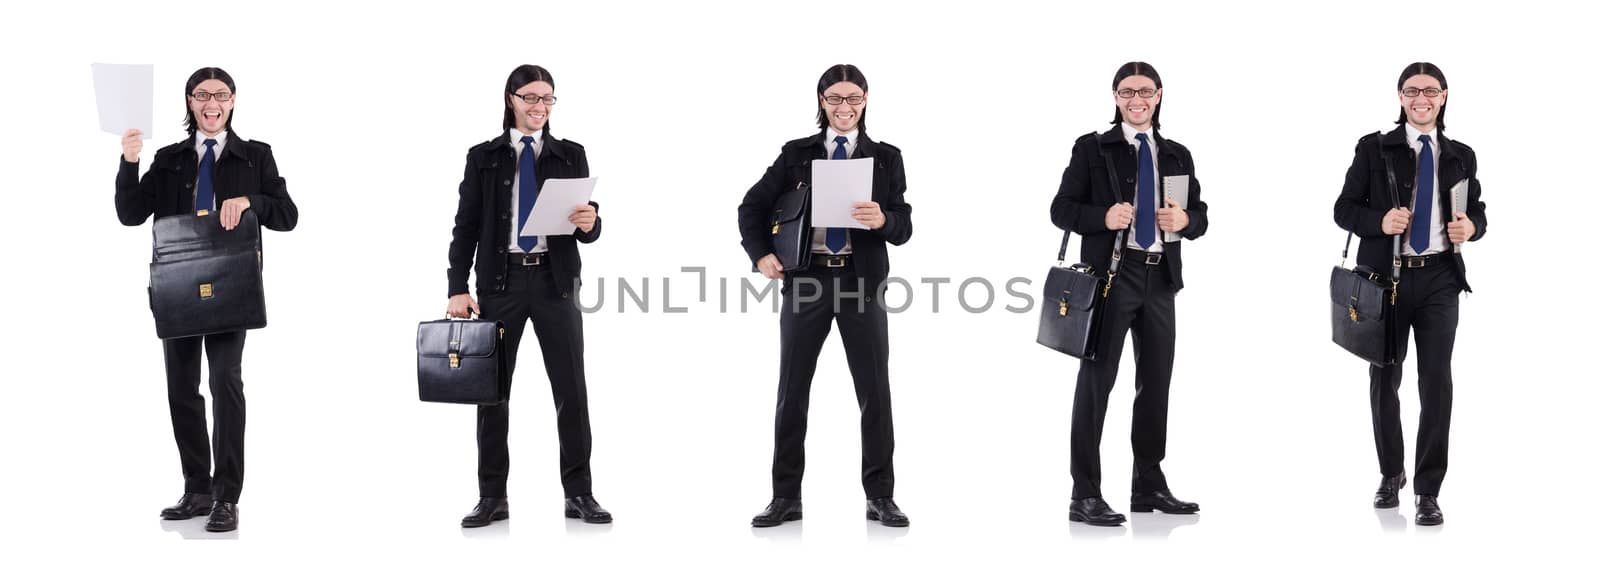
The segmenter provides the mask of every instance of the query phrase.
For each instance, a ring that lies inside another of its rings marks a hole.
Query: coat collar
[[[570,153],[565,142],[556,138],[547,130],[543,133],[543,152],[564,160],[569,160]],[[491,149],[504,148],[508,150],[513,150],[508,131],[502,131],[498,137],[490,141]]]
[[[1386,148],[1400,148],[1409,150],[1410,146],[1408,142],[1404,122],[1381,137],[1381,145]],[[1458,155],[1457,148],[1451,140],[1445,136],[1442,129],[1436,131],[1441,164],[1445,160],[1454,158]]]
[[[1098,139],[1103,148],[1121,147],[1133,147],[1127,141],[1122,128],[1122,123],[1118,122],[1110,129],[1099,134]],[[1176,156],[1175,148],[1169,147],[1167,142],[1161,134],[1158,129],[1152,129],[1151,133],[1157,146],[1158,151],[1157,155],[1161,157]]]

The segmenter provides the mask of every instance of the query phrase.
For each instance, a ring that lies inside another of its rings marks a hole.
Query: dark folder
[[[153,255],[150,267],[149,297],[158,337],[168,339],[262,328],[266,326],[262,273],[260,230],[254,213],[245,211],[235,229],[223,230],[218,213],[208,212],[204,215],[186,214],[158,218],[153,227]]]

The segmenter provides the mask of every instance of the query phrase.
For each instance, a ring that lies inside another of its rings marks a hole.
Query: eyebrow
[[[864,96],[864,93],[857,93],[843,94],[828,92],[830,93],[825,93],[825,96],[836,96],[841,97],[860,96]]]

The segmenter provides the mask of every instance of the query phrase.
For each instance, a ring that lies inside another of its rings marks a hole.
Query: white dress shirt
[[[1440,147],[1436,128],[1426,133],[1420,131],[1409,123],[1405,124],[1407,142],[1416,156],[1420,159],[1422,145],[1419,137],[1425,134],[1429,136],[1433,158],[1434,175],[1432,180],[1433,186],[1431,191],[1425,192],[1419,190],[1414,192],[1411,209],[1415,211],[1417,201],[1424,194],[1434,201],[1430,217],[1429,249],[1422,255],[1430,255],[1441,252],[1447,247],[1445,225],[1450,219],[1441,222],[1440,212],[1449,213],[1450,209],[1447,205],[1442,206],[1439,202],[1439,189],[1438,172]],[[1419,255],[1411,246],[1409,228],[1403,235],[1402,255],[1409,256]],[[1422,180],[1420,173],[1414,183],[1420,184]],[[1420,172],[1420,160],[1416,165]],[[1417,225],[1414,221],[1412,227]]]
[[[508,252],[519,254],[524,253],[523,249],[518,245],[518,238],[520,234],[520,227],[526,216],[517,215],[520,205],[520,186],[522,177],[520,173],[520,161],[524,146],[522,138],[526,135],[515,128],[509,128],[508,132],[517,162],[517,169],[512,182],[510,206],[514,217],[512,221],[509,242]],[[540,129],[537,134],[532,135],[535,161],[542,155],[544,130]],[[529,253],[539,253],[547,251],[546,236],[540,236],[535,246]]]
[[[1139,143],[1136,135],[1145,134],[1152,159],[1152,167],[1155,177],[1153,185],[1157,202],[1157,210],[1162,209],[1164,195],[1159,167],[1158,158],[1158,146],[1151,129],[1140,131],[1124,121],[1121,126],[1126,141],[1135,148],[1136,167],[1138,156],[1137,150]],[[1140,246],[1136,240],[1137,231],[1137,215],[1140,202],[1136,194],[1134,205],[1135,213],[1135,219],[1128,229],[1126,239],[1126,247],[1151,253],[1162,253],[1164,235],[1157,226],[1154,242],[1150,248],[1146,249]],[[1135,175],[1136,186],[1138,176]]]
[[[847,158],[853,158],[858,141],[859,129],[842,134],[838,133],[830,126],[826,131],[826,137],[824,147],[826,155],[825,159],[831,159],[837,145],[836,138],[843,135],[847,140],[844,146]],[[813,235],[811,251],[814,253],[833,254],[826,245],[826,234],[827,228],[815,227],[813,231]],[[836,254],[840,255],[851,254],[854,246],[850,243],[849,231],[847,231],[846,242],[842,249]]]

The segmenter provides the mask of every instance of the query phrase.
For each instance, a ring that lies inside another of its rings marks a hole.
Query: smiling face
[[[1119,82],[1113,93],[1114,100],[1123,120],[1139,131],[1148,130],[1152,125],[1156,108],[1161,103],[1162,91],[1151,78],[1140,75],[1131,75]],[[1152,96],[1141,96],[1141,92]]]
[[[190,110],[196,122],[196,129],[209,137],[213,137],[225,130],[236,100],[231,98],[225,101],[218,98],[217,94],[222,93],[232,97],[232,92],[222,80],[209,79],[199,83],[186,99]],[[197,99],[192,95],[201,92],[211,94],[210,99],[202,101]]]
[[[514,95],[506,96],[511,107],[516,127],[522,133],[531,135],[537,133],[543,129],[549,118],[553,105],[546,104],[541,98],[554,95],[553,85],[544,81],[534,81],[522,86],[516,90]],[[541,97],[530,104],[518,96]]]
[[[822,109],[830,127],[839,133],[848,133],[858,127],[867,103],[867,94],[861,87],[851,82],[840,82],[830,85],[819,97],[819,105]],[[839,104],[829,104],[830,99],[837,100]],[[850,100],[858,100],[858,104],[851,104]]]
[[[1403,113],[1408,123],[1424,133],[1433,130],[1448,95],[1437,78],[1424,74],[1419,74],[1407,78],[1398,94]],[[1416,94],[1414,96],[1406,96],[1408,92]],[[1428,96],[1427,92],[1433,92],[1435,96]]]

